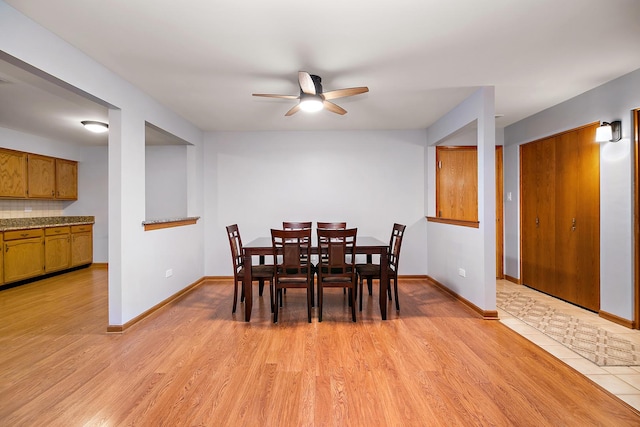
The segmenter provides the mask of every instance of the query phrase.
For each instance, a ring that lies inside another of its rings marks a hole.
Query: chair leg
[[[261,297],[263,296],[264,284],[264,279],[260,279],[259,282],[259,296]]]
[[[274,285],[272,280],[269,280],[269,287],[270,305],[271,312],[273,315],[274,309],[274,299],[273,295],[274,291]]]
[[[322,286],[320,280],[318,282],[318,321],[322,323],[322,315],[323,301],[323,297]]]
[[[359,278],[359,311],[362,311],[363,295],[363,279],[361,275]]]
[[[245,297],[244,287],[243,282],[240,287],[241,287],[241,291],[240,300],[241,304],[243,301],[244,303]]]
[[[277,323],[278,321],[278,309],[279,311],[278,303],[278,299],[281,298],[281,289],[278,289],[276,285],[275,292],[275,301],[273,307],[273,323]]]
[[[354,285],[354,288],[349,288],[349,291],[348,291],[350,298],[352,310],[352,321],[355,322],[356,322],[355,294],[354,289],[355,287]]]
[[[398,295],[398,288],[397,277],[393,279],[394,281],[394,289],[396,304],[396,310],[399,311],[400,311]]]
[[[367,277],[367,284],[368,288],[369,296],[372,296],[372,290],[373,286],[372,277],[368,276],[370,277]]]
[[[234,282],[234,292],[233,301],[232,314],[236,312],[237,299],[238,293],[238,283],[235,279]]]
[[[307,304],[308,318],[308,322],[311,323],[311,304],[313,292],[311,289],[311,287],[310,285],[307,289]]]
[[[315,305],[315,300],[314,293],[315,295],[314,278],[315,274],[313,273],[312,272],[311,277],[310,287],[311,291],[310,299],[311,303],[311,307],[314,307]]]

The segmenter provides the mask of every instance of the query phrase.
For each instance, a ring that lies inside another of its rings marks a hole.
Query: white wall
[[[206,135],[204,168],[206,270],[207,275],[232,275],[230,252],[225,226],[238,223],[244,243],[258,236],[268,236],[270,228],[281,228],[282,220],[303,221],[321,221],[346,220],[349,226],[357,227],[359,235],[371,235],[388,242],[394,222],[405,224],[407,228],[403,243],[399,269],[400,274],[426,274],[425,252],[424,187],[424,144],[427,136],[424,130],[408,131],[245,132],[214,132]]]
[[[187,216],[187,145],[161,145],[159,146],[146,146],[145,158],[146,164],[146,194],[146,220],[157,219],[167,219]]]
[[[477,119],[478,173],[478,209],[479,229],[433,222],[427,223],[428,275],[483,310],[495,310],[495,294],[496,290],[495,271],[496,234],[495,229],[495,147],[494,89],[490,87],[480,89],[427,129],[428,147],[425,158],[427,174],[426,204],[426,215],[435,217],[435,145],[445,141]],[[465,270],[466,277],[459,276],[459,269]]]
[[[204,268],[203,247],[203,224],[147,232],[143,231],[142,223],[145,219],[145,179],[143,171],[145,167],[145,123],[149,122],[194,145],[193,150],[187,156],[189,160],[188,195],[189,216],[202,216],[202,186],[198,181],[201,177],[202,135],[201,131],[77,49],[0,1],[0,50],[113,106],[109,113],[110,126],[108,156],[108,231],[109,291],[109,324],[122,325],[202,277]],[[173,277],[165,278],[165,271],[173,268]]]
[[[601,310],[633,321],[634,296],[633,281],[633,125],[631,109],[640,108],[640,69],[628,74],[505,128],[505,142],[507,146],[505,158],[505,192],[510,191],[514,194],[513,202],[506,204],[506,239],[507,275],[519,277],[519,255],[518,251],[520,235],[518,214],[519,196],[518,188],[519,176],[519,145],[593,122],[622,120],[622,141],[615,143],[601,143],[600,155],[600,280]]]

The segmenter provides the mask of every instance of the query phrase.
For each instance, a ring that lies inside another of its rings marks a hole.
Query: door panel
[[[592,310],[599,310],[599,146],[594,141],[597,124],[587,126],[521,146],[521,277],[524,284]]]

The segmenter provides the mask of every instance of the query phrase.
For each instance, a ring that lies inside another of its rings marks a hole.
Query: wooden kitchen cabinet
[[[3,237],[3,233],[0,233],[0,284],[1,286],[4,282],[3,262],[4,244]]]
[[[4,233],[3,254],[4,260],[4,283],[9,283],[30,278],[44,274],[44,234],[43,229],[31,229],[27,230],[22,230],[8,231]]]
[[[34,154],[28,154],[28,198],[41,198],[50,199],[55,197],[56,179],[56,158]]]
[[[71,251],[70,226],[62,226],[58,227],[45,228],[45,273],[53,272],[66,269],[71,267]]]
[[[9,198],[27,198],[27,154],[22,152],[0,148],[0,197]]]
[[[0,198],[23,199],[27,198],[55,200],[78,200],[78,161],[60,159],[48,156],[5,149],[0,148]]]
[[[56,177],[56,188],[55,197],[58,199],[73,200],[77,200],[78,196],[77,182],[78,168],[78,163],[74,161],[62,159],[55,159]]]
[[[71,227],[71,267],[83,265],[92,263],[93,257],[92,225],[76,225]]]

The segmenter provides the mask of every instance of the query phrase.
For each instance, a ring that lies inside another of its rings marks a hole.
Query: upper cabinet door
[[[477,147],[473,146],[465,147],[443,147],[436,147],[436,205],[437,217],[456,220],[478,221]]]
[[[28,154],[28,198],[45,198],[50,199],[55,197],[55,159],[51,157],[34,154]]]
[[[0,197],[17,198],[27,198],[27,157],[26,153],[4,149],[0,149]]]
[[[78,196],[77,185],[77,171],[78,165],[76,161],[60,159],[56,159],[56,199],[77,200]]]

